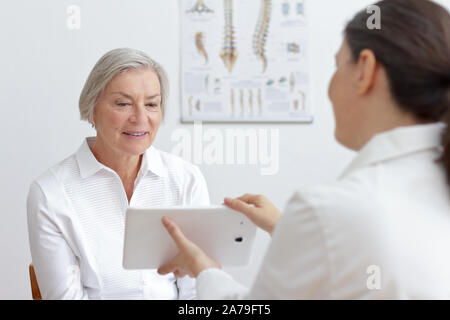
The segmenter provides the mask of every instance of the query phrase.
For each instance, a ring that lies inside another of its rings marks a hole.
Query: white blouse
[[[272,240],[252,288],[248,290],[220,269],[206,269],[197,276],[197,293],[199,299],[247,298],[252,299],[450,299],[450,190],[442,163],[435,162],[441,155],[440,143],[443,123],[397,128],[374,136],[364,147],[336,183],[308,188],[296,192],[290,200],[273,233]]]
[[[123,270],[122,262],[125,213],[128,206],[139,207],[182,205],[209,205],[209,197],[205,179],[197,167],[175,156],[158,150],[152,146],[144,153],[140,169],[135,181],[133,194],[129,204],[122,182],[116,172],[97,161],[89,147],[95,140],[93,136],[85,139],[78,151],[48,170],[31,184],[27,201],[27,210],[29,238],[32,260],[42,297],[49,299],[195,299],[195,280],[187,276],[177,280],[173,274],[161,276],[154,270]]]

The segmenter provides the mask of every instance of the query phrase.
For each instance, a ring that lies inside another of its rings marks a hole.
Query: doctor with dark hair
[[[174,222],[165,217],[162,221],[179,248],[179,255],[158,270],[162,274],[174,272],[179,276],[188,274],[197,278],[197,297],[201,299],[247,298],[252,299],[450,299],[450,62],[450,16],[448,11],[436,3],[426,0],[387,0],[376,3],[381,13],[381,29],[369,29],[366,24],[369,16],[365,10],[358,13],[345,27],[342,45],[336,56],[336,70],[330,82],[328,93],[333,106],[336,123],[335,137],[339,143],[359,153],[337,181],[331,184],[305,188],[294,193],[282,215],[264,196],[248,194],[235,199],[225,199],[226,205],[246,215],[258,226],[272,235],[272,240],[252,287],[246,288],[220,269],[220,265],[205,254],[202,249],[186,238]]]

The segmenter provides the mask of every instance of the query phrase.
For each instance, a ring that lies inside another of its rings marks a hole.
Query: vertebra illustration
[[[232,116],[234,116],[235,112],[235,102],[234,95],[234,91],[233,87],[230,91],[230,100],[231,104]]]
[[[258,89],[258,97],[257,95],[258,104],[259,114],[262,114],[262,104],[261,89]]]
[[[208,55],[205,49],[203,41],[203,32],[197,32],[195,35],[195,41],[198,52],[205,58],[205,64],[209,63],[208,62]]]
[[[256,56],[263,61],[263,73],[267,69],[267,58],[265,54],[265,48],[269,27],[271,12],[271,0],[261,0],[261,3],[259,16],[255,31],[253,38],[253,51]]]
[[[231,73],[232,70],[237,58],[237,51],[235,47],[234,40],[234,30],[232,18],[232,0],[224,0],[225,25],[225,31],[224,46],[220,54],[221,57],[228,71]]]
[[[198,0],[194,6],[189,10],[186,11],[186,13],[196,13],[200,14],[205,13],[213,13],[214,11],[210,9],[204,4],[203,0]]]

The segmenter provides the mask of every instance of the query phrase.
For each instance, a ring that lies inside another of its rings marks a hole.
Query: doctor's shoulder
[[[380,230],[380,228],[372,228],[376,225],[383,224],[384,207],[379,194],[380,183],[373,169],[365,169],[358,172],[355,172],[343,179],[331,183],[315,185],[298,189],[293,194],[287,204],[283,216],[288,221],[284,223],[295,225],[299,221],[314,221],[330,236],[335,236],[332,234],[342,232],[347,233],[349,242],[354,237],[372,237],[374,230]]]
[[[329,291],[330,297],[341,297],[340,290],[346,290],[356,297],[355,291],[366,290],[367,267],[373,264],[385,266],[389,252],[385,252],[386,236],[386,220],[379,201],[376,197],[376,183],[367,179],[364,175],[354,174],[351,178],[330,183],[301,188],[295,191],[287,204],[281,217],[272,235],[272,249],[268,255],[273,264],[265,271],[271,274],[292,274],[292,280],[300,273],[311,275],[324,288]],[[302,281],[307,278],[298,276],[298,286],[303,286]],[[345,283],[344,287],[336,285],[340,283]],[[283,261],[282,265],[276,261]]]

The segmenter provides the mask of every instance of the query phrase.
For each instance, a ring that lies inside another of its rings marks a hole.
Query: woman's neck
[[[102,140],[97,137],[94,142],[90,148],[93,154],[98,161],[107,167],[115,171],[119,176],[124,184],[127,184],[131,182],[135,183],[134,182],[139,171],[141,165],[142,159],[142,155],[126,155],[122,153],[116,151],[110,147],[105,144]]]

